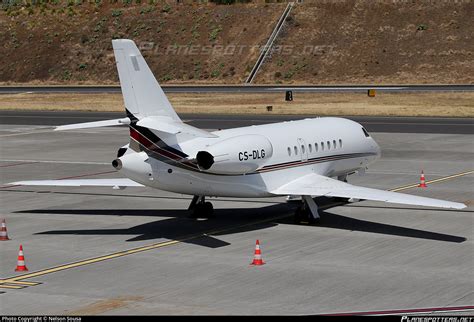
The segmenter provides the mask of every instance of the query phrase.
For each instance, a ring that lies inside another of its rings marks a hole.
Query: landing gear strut
[[[320,224],[320,217],[318,211],[318,206],[310,196],[302,196],[302,201],[296,210],[294,215],[294,219],[295,223],[299,224],[302,222],[307,222],[311,225]]]
[[[190,217],[193,218],[198,218],[202,217],[207,218],[212,217],[214,212],[213,206],[211,202],[206,202],[205,200],[205,196],[199,196],[195,195],[192,200],[188,210],[192,211]]]

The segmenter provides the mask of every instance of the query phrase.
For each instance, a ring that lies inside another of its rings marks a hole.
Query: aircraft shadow
[[[289,203],[280,203],[259,208],[247,208],[215,209],[215,216],[209,219],[195,219],[189,218],[189,211],[182,209],[154,210],[132,209],[41,209],[15,212],[19,213],[57,214],[78,215],[134,216],[161,217],[167,217],[162,219],[127,228],[123,228],[68,230],[56,230],[40,232],[36,234],[53,235],[128,235],[133,236],[126,241],[154,240],[162,238],[176,240],[185,238],[184,242],[212,248],[224,247],[230,244],[211,236],[223,236],[230,234],[266,229],[281,224],[294,225],[292,213],[297,204]],[[334,206],[339,206],[344,203],[329,205],[327,209],[321,212],[321,221],[318,226],[314,226],[315,231],[321,227],[414,238],[457,243],[461,243],[468,240],[464,237],[445,234],[358,219],[332,213],[330,209]],[[199,236],[187,240],[188,236]],[[321,204],[321,200],[317,201]]]

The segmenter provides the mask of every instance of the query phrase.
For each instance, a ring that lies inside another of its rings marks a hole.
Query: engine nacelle
[[[273,154],[273,148],[269,140],[265,137],[261,135],[242,135],[232,138],[226,139],[208,147],[204,150],[198,152],[196,156],[196,161],[200,169],[210,172],[225,174],[244,174],[255,171],[260,167],[264,165]]]
[[[148,180],[153,179],[153,172],[150,164],[145,161],[149,158],[145,152],[136,153],[134,152],[132,153],[126,153],[122,156],[112,161],[112,165],[115,169],[124,173],[128,177],[138,182],[143,182],[144,180]]]

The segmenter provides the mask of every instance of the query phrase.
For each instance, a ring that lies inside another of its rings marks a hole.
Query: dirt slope
[[[76,4],[77,0],[70,5],[65,1],[34,6],[5,7],[0,13],[0,53],[2,60],[0,67],[0,83],[75,84],[110,84],[118,82],[111,46],[112,38],[131,38],[141,45],[144,55],[154,72],[163,83],[242,83],[258,56],[258,46],[264,44],[286,4],[261,2],[245,4],[225,5],[147,1],[125,5],[126,1]],[[474,10],[474,1],[467,0],[449,1],[337,0],[306,0],[295,6],[271,57],[263,66],[256,79],[256,83],[356,84],[365,83],[390,84],[425,83],[474,83],[474,26],[471,21]]]
[[[47,4],[41,6],[19,7],[0,12],[0,54],[6,64],[0,64],[0,82],[95,83],[114,83],[118,81],[111,44],[112,38],[130,38],[143,47],[142,52],[155,73],[163,82],[172,81],[235,83],[243,82],[246,70],[250,70],[258,55],[258,46],[263,45],[286,4],[247,4],[225,5],[203,4],[177,4],[158,1],[151,5],[145,0],[141,4],[125,5],[120,1],[113,4],[106,0],[100,5],[85,3],[79,5],[68,5],[61,0],[59,5]]]
[[[286,24],[284,30],[276,45],[275,50],[256,78],[256,83],[309,83],[316,84],[339,83],[357,84],[380,83],[386,84],[435,83],[474,83],[474,27],[472,20],[474,9],[474,1],[388,1],[382,0],[361,1],[349,0],[347,1],[316,1],[296,6]]]

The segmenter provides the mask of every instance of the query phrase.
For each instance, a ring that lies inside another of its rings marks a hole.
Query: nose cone
[[[374,148],[376,155],[376,157],[377,159],[381,157],[381,149],[379,145],[373,140]]]

